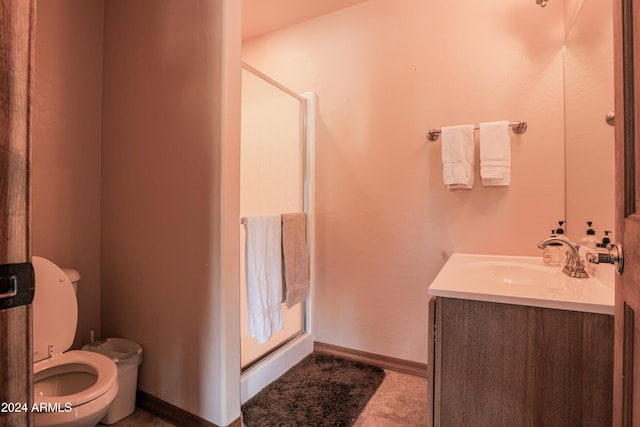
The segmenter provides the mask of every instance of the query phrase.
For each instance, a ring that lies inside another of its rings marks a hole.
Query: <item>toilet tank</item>
[[[66,275],[69,279],[72,284],[75,293],[77,296],[78,288],[78,283],[80,279],[80,275],[78,271],[74,269],[68,268],[62,268],[62,270]]]

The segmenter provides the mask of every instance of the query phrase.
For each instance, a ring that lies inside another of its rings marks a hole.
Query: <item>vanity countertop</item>
[[[572,278],[562,272],[561,267],[546,267],[540,257],[457,254],[451,256],[429,287],[429,294],[435,296],[540,307],[614,315],[614,277],[613,266],[599,265],[595,276],[587,279]]]

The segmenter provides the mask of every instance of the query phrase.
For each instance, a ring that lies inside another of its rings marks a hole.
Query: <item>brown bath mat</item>
[[[242,406],[243,419],[247,427],[292,426],[298,427],[307,426],[352,426],[384,378],[384,371],[377,367],[332,356],[314,353],[308,356],[275,381],[267,386]]]

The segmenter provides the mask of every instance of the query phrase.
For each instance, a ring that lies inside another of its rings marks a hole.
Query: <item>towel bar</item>
[[[246,217],[241,217],[239,221],[240,224],[242,225],[246,225],[247,223]]]
[[[524,133],[527,129],[527,121],[515,121],[509,122],[509,126],[513,129],[514,133],[520,134]],[[441,129],[431,129],[428,131],[427,138],[431,141],[436,141],[441,133]],[[475,129],[480,129],[476,124]]]

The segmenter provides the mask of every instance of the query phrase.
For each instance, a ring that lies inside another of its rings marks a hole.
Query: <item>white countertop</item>
[[[587,279],[572,278],[562,272],[561,267],[546,267],[540,257],[483,255],[469,254],[453,254],[430,285],[428,293],[434,296],[502,303],[614,315],[614,275],[613,266],[599,265],[595,276]]]

